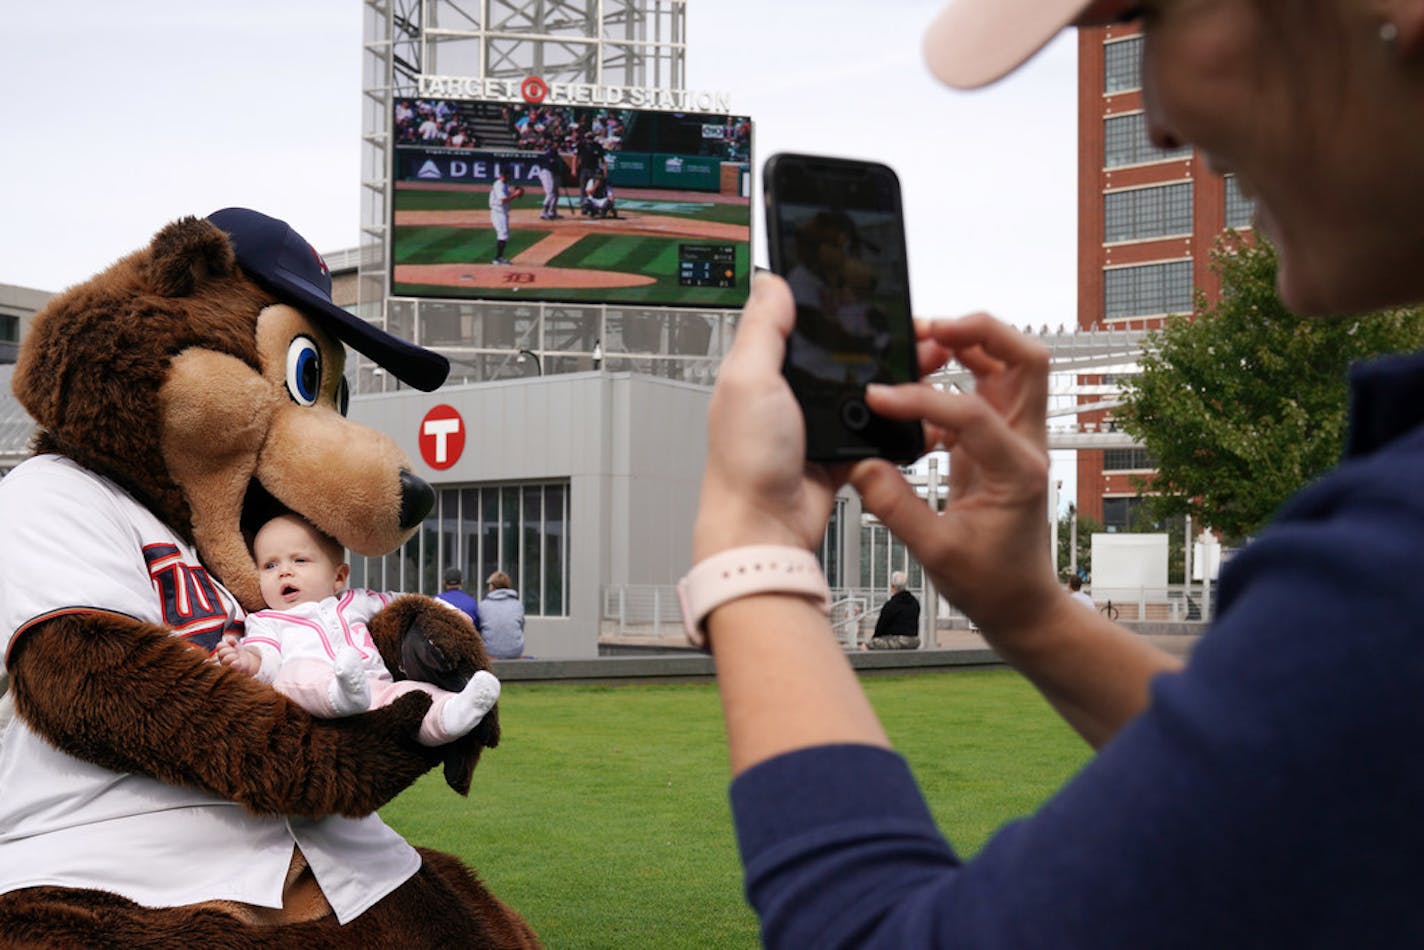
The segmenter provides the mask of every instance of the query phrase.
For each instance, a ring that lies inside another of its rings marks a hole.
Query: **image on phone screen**
[[[887,420],[871,412],[863,400],[867,383],[896,384],[918,379],[899,184],[893,170],[882,164],[782,154],[769,158],[763,183],[768,212],[769,255],[773,270],[783,276],[792,289],[797,315],[783,370],[805,416],[808,459],[830,461],[876,456],[907,462],[922,454],[922,435],[919,423]]]

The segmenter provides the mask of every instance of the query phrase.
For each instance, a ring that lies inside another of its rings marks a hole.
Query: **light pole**
[[[518,352],[517,362],[524,363],[526,357],[533,361],[536,372],[535,376],[542,376],[542,365],[539,356],[531,350],[527,349],[520,349]]]
[[[1058,523],[1058,509],[1059,497],[1062,487],[1062,480],[1050,481],[1049,488],[1050,554],[1052,560],[1054,573],[1057,577],[1060,569],[1058,560],[1059,546]]]

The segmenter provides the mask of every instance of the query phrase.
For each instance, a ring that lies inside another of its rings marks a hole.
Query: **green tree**
[[[1143,495],[1143,503],[1132,513],[1128,530],[1135,533],[1165,533],[1168,537],[1168,583],[1175,584],[1184,583],[1185,518],[1176,516],[1160,516],[1156,513],[1150,500],[1151,496]]]
[[[1148,339],[1140,375],[1125,386],[1125,404],[1119,411],[1120,426],[1144,444],[1159,466],[1144,497],[1154,519],[1190,513],[1195,523],[1217,529],[1229,545],[1238,544],[1261,527],[1285,499],[1336,461],[1342,446],[1348,399],[1346,374],[1349,364],[1363,357],[1424,347],[1424,311],[1412,307],[1335,320],[1301,318],[1287,310],[1275,293],[1276,254],[1266,241],[1248,242],[1229,232],[1212,252],[1212,268],[1221,276],[1221,299],[1212,305],[1198,292],[1194,317],[1174,316]]]

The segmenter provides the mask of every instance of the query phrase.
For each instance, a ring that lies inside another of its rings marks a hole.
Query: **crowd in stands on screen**
[[[561,144],[572,124],[572,119],[567,110],[549,106],[512,105],[506,111],[506,117],[521,149],[541,149],[548,140]]]
[[[505,108],[505,117],[521,149],[542,150],[548,142],[553,142],[560,152],[573,153],[587,131],[591,131],[598,142],[608,151],[618,151],[626,132],[625,121],[616,112],[609,110],[574,109],[570,107],[540,106],[513,104]]]
[[[605,151],[616,151],[621,145],[623,130],[623,122],[611,114],[586,114],[580,118],[570,130],[565,140],[566,151],[576,152],[581,144],[591,141],[596,143]]]
[[[446,101],[418,100],[397,100],[395,111],[395,131],[397,144],[422,144],[433,147],[474,148],[480,145],[478,137],[465,123],[454,104]]]

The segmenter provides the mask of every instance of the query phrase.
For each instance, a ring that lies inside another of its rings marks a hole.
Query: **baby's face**
[[[300,603],[320,601],[336,593],[344,583],[347,566],[333,560],[321,538],[307,523],[294,517],[282,516],[269,521],[258,533],[254,541],[253,550],[258,569],[260,589],[267,606],[273,609],[285,609]]]

